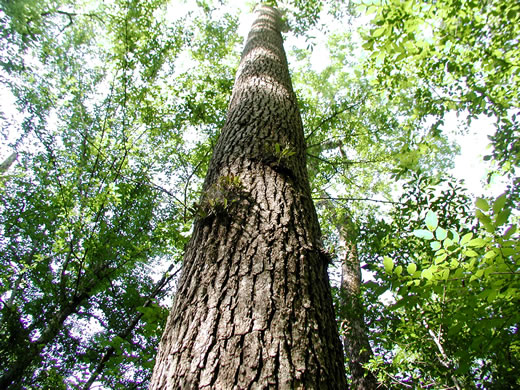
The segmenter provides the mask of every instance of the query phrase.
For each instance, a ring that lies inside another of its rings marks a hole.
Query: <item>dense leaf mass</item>
[[[360,372],[387,388],[513,389],[520,387],[520,257],[519,238],[520,4],[504,0],[378,1],[267,1],[281,10],[286,23],[291,75],[303,120],[309,178],[330,265],[339,331],[347,344],[354,326],[371,348],[345,348],[345,361],[362,363],[364,372],[345,364],[350,382],[359,383]],[[21,389],[147,388],[193,218],[201,215],[201,187],[211,153],[223,126],[239,58],[239,12],[225,1],[204,0],[188,2],[121,0],[0,0],[0,61],[2,137],[0,181],[0,388]],[[492,168],[487,177],[492,189],[498,174],[508,182],[503,190],[475,198],[448,174],[458,147],[448,137],[453,130],[462,133],[484,115],[496,128],[486,157]],[[268,150],[279,160],[294,157],[284,145],[273,143]],[[458,125],[448,123],[455,113],[461,118]],[[323,65],[316,67],[316,56],[327,57]],[[364,280],[359,286],[352,284],[359,272]]]

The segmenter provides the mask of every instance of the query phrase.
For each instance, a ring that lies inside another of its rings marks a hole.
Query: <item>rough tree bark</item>
[[[256,7],[256,17],[243,52],[233,91],[226,122],[214,151],[207,176],[192,237],[185,254],[183,271],[174,303],[160,345],[150,389],[211,388],[218,389],[267,388],[346,389],[341,342],[338,337],[327,271],[328,257],[322,249],[318,222],[311,196],[307,174],[302,123],[290,79],[280,31],[283,23],[277,10],[266,6]]]
[[[364,320],[363,307],[361,300],[361,271],[356,242],[357,233],[355,227],[348,217],[340,228],[340,235],[345,244],[345,257],[342,267],[341,288],[340,292],[341,304],[341,326],[343,333],[343,343],[350,371],[351,378],[350,382],[352,390],[368,390],[383,389],[372,372],[363,368],[363,364],[367,363],[373,355],[373,352],[370,345]]]

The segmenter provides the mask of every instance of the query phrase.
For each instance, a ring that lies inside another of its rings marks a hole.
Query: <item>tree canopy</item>
[[[25,389],[89,389],[94,383],[108,389],[146,388],[194,216],[199,212],[200,188],[213,147],[223,125],[242,43],[237,33],[241,18],[252,10],[252,3],[241,8],[226,1],[48,0],[0,0],[0,62],[2,133],[0,190],[0,388]],[[330,277],[334,281],[338,324],[344,315],[338,272],[347,246],[340,228],[348,221],[364,273],[361,294],[373,357],[366,366],[386,388],[451,388],[512,389],[520,386],[520,315],[519,180],[520,5],[514,2],[455,0],[439,2],[392,0],[377,1],[267,1],[282,10],[287,23],[286,43],[292,79],[303,117],[312,192],[331,259]],[[450,133],[463,133],[485,115],[495,126],[488,155],[483,158],[490,163],[488,189],[499,174],[507,183],[501,196],[489,196],[484,184],[476,199],[450,171],[457,148]],[[282,145],[271,145],[281,158],[291,152]],[[324,65],[316,67],[316,52],[325,53]],[[454,113],[461,119],[457,125],[448,122]]]

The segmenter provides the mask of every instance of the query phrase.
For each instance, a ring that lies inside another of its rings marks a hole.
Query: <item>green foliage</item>
[[[378,320],[372,324],[379,336],[374,340],[378,353],[369,366],[378,374],[380,380],[395,388],[406,388],[410,382],[419,388],[451,386],[466,388],[514,388],[518,386],[517,377],[513,373],[520,369],[518,329],[520,322],[517,306],[520,299],[520,255],[520,237],[515,234],[518,222],[511,221],[504,194],[491,202],[483,199],[478,200],[475,214],[480,224],[478,228],[472,227],[468,212],[470,205],[468,198],[460,197],[461,188],[450,183],[438,196],[434,187],[424,186],[425,182],[419,187],[403,196],[400,209],[393,212],[393,225],[377,224],[377,230],[365,231],[362,238],[366,249],[364,256],[374,249],[377,256],[364,258],[375,272],[376,280],[392,292],[393,302],[389,305],[372,304],[368,316]],[[377,259],[382,259],[382,264],[377,268]]]
[[[384,99],[372,90],[368,79],[356,69],[355,59],[350,53],[358,50],[350,34],[336,34],[329,37],[329,44],[331,59],[330,65],[320,72],[314,72],[307,60],[311,54],[305,50],[299,50],[294,54],[304,63],[298,72],[293,75],[296,85],[300,88],[297,92],[306,132],[308,170],[314,196],[318,199],[317,206],[325,242],[341,257],[341,245],[338,241],[338,227],[344,223],[343,215],[347,214],[356,222],[365,215],[381,213],[380,204],[392,204],[395,184],[420,172],[434,177],[450,167],[455,148],[433,126],[429,127],[422,119],[413,116],[414,102],[403,93],[399,99]]]
[[[520,52],[517,41],[520,31],[520,6],[515,2],[497,1],[482,2],[453,0],[433,3],[396,0],[387,2],[362,5],[360,10],[372,16],[371,28],[363,34],[364,43],[363,47],[371,52],[365,68],[372,78],[372,85],[390,97],[404,90],[416,100],[414,110],[417,117],[434,116],[439,123],[443,123],[445,113],[451,111],[466,114],[468,123],[480,115],[492,116],[497,131],[491,139],[493,146],[491,157],[496,161],[498,169],[510,175],[512,179],[511,193],[517,192],[519,181],[514,179],[516,167],[520,164],[518,145],[520,93]]]
[[[379,379],[394,388],[407,388],[412,382],[415,387],[516,388],[519,369],[518,341],[518,256],[517,218],[514,211],[518,204],[518,113],[520,90],[518,60],[518,5],[502,1],[482,3],[458,0],[432,3],[395,0],[388,2],[366,2],[357,10],[371,16],[371,26],[362,33],[363,48],[368,51],[364,69],[372,89],[385,99],[391,99],[398,104],[403,98],[413,100],[410,115],[418,120],[432,123],[432,134],[439,133],[448,112],[462,114],[468,125],[481,114],[494,119],[496,132],[492,139],[493,151],[485,159],[494,161],[497,170],[508,174],[511,180],[506,193],[493,200],[477,198],[475,212],[469,212],[469,201],[460,197],[463,189],[443,190],[440,196],[416,181],[427,193],[421,196],[412,187],[401,201],[402,210],[393,212],[391,225],[382,221],[375,223],[380,232],[368,229],[363,237],[367,266],[376,272],[377,286],[366,291],[379,294],[389,289],[395,301],[390,307],[367,296],[371,313],[383,313],[383,324],[374,327],[391,330],[375,340],[377,353],[370,368],[379,372]]]

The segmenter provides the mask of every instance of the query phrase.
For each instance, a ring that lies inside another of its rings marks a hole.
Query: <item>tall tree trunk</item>
[[[351,388],[354,390],[368,390],[383,389],[372,372],[363,368],[363,364],[367,363],[373,355],[373,353],[370,345],[364,320],[363,309],[361,299],[361,271],[357,248],[357,233],[355,227],[348,217],[340,229],[340,234],[345,244],[345,257],[342,267],[341,289],[340,293],[341,303],[341,325],[343,333],[343,342],[346,356],[348,361],[351,377]]]
[[[327,271],[328,258],[322,250],[319,225],[312,200],[307,174],[302,123],[290,79],[280,31],[282,24],[278,11],[265,5],[256,8],[256,19],[250,32],[237,75],[225,126],[215,148],[206,179],[193,234],[184,258],[184,268],[174,303],[161,342],[150,389],[207,388],[225,389],[240,388],[302,388],[342,389],[346,388],[341,344],[337,332]]]

